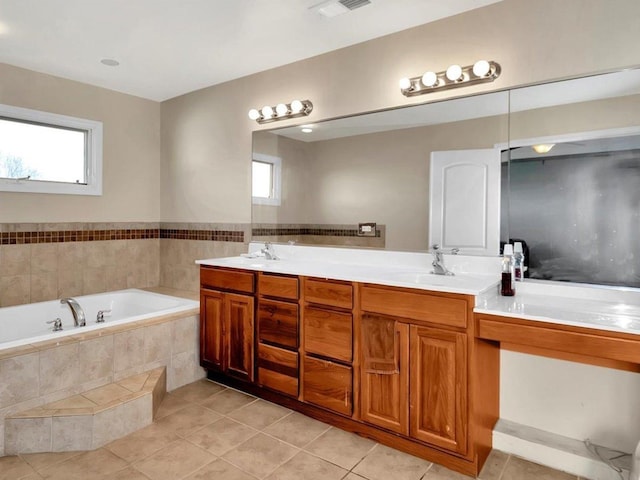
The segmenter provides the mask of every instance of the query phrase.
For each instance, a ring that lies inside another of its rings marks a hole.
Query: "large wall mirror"
[[[444,219],[433,224],[435,196],[446,202],[435,209],[442,217],[473,225],[480,214],[496,220],[478,237],[490,238],[484,248],[468,248],[468,253],[499,255],[499,241],[524,240],[529,253],[530,278],[619,285],[640,286],[640,221],[640,69],[617,72],[343,118],[309,125],[255,132],[253,138],[254,162],[254,191],[259,192],[252,209],[253,240],[318,245],[353,246],[425,252]],[[477,191],[464,182],[450,182],[446,195],[440,195],[430,176],[430,165],[440,156],[462,151],[498,152],[500,176],[497,185],[484,186],[487,196],[498,196],[497,211],[477,207],[478,200],[465,204],[458,201]]]

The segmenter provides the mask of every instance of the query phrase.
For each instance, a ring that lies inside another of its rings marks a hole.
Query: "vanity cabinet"
[[[364,285],[361,290],[362,325],[360,329],[363,336],[374,337],[361,339],[361,416],[364,421],[416,439],[435,446],[461,454],[467,453],[468,398],[467,393],[467,332],[462,328],[467,326],[467,305],[466,300],[429,294],[421,291]],[[368,362],[367,355],[372,355],[371,351],[377,352],[377,357]],[[388,329],[377,327],[384,322],[389,323]],[[372,348],[367,348],[368,342],[375,342]],[[403,316],[389,314],[399,311]],[[385,343],[388,354],[384,358]],[[368,322],[373,322],[373,327],[367,327]]]
[[[201,365],[208,369],[210,378],[302,412],[323,421],[360,434],[469,475],[477,475],[491,450],[492,430],[498,415],[499,350],[496,343],[475,338],[477,325],[472,321],[474,300],[473,296],[282,274],[203,266],[201,273]]]
[[[258,384],[262,386],[289,396],[297,398],[299,391],[299,309],[298,301],[299,297],[299,282],[298,277],[259,273],[258,278],[257,348],[258,352],[257,366],[258,372]]]
[[[347,282],[304,278],[302,337],[303,362],[302,369],[302,400],[350,417],[353,412],[353,285]]]
[[[253,296],[255,280],[253,273],[219,269],[210,269],[201,267],[201,289],[200,360],[203,367],[221,372],[239,379],[251,382],[254,378],[254,305],[255,301]]]

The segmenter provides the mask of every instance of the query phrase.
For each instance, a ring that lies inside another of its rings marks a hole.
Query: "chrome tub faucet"
[[[74,322],[75,327],[86,325],[86,321],[85,314],[82,308],[76,300],[72,298],[64,298],[60,300],[60,304],[67,304],[70,308],[73,316]]]

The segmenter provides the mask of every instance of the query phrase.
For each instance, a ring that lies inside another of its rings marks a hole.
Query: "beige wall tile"
[[[56,452],[78,451],[91,449],[92,443],[93,419],[93,415],[79,415],[81,416],[59,417],[53,417],[51,429],[52,437],[52,446],[51,451]]]
[[[66,242],[58,244],[58,270],[67,269],[72,269],[76,268],[79,269],[82,267],[84,260],[84,248],[85,242]]]
[[[46,243],[44,244],[35,244],[31,245],[31,274],[37,273],[56,272],[58,269],[58,243]]]
[[[198,317],[194,316],[183,318],[171,322],[171,330],[172,352],[174,355],[178,353],[189,351],[193,351],[196,347],[198,343],[199,334],[198,329]]]
[[[58,298],[58,276],[57,272],[48,272],[46,273],[33,273],[30,277],[30,302],[33,303],[51,300]]]
[[[170,391],[197,380],[202,377],[196,377],[196,370],[194,367],[198,362],[195,352],[191,351],[192,352],[184,352],[173,355],[171,359],[171,364],[168,368],[167,377],[167,389]]]
[[[109,409],[99,413],[94,416],[94,422],[92,448],[98,448],[112,441],[123,437],[152,423],[152,396],[149,394],[132,401],[123,404],[115,408]]]
[[[127,269],[126,276],[127,288],[143,288],[147,286],[146,269],[144,264],[136,263],[132,263]]]
[[[51,428],[52,424],[51,417],[46,418],[24,419],[8,419],[5,423],[5,453],[9,455],[20,453],[29,453],[46,452],[51,451]]]
[[[114,362],[114,335],[107,335],[107,336],[90,340],[79,342],[78,358],[80,366],[80,381],[83,383],[92,380],[103,378],[108,378],[111,380]]]
[[[32,353],[34,354],[22,355],[0,360],[0,409],[15,404],[37,397],[39,388],[38,382],[38,378],[39,353]]]
[[[0,254],[2,265],[2,269],[3,275],[21,275],[30,273],[31,261],[30,263],[31,253],[31,245],[4,245],[0,246]]]
[[[137,329],[128,331],[114,335],[114,371],[118,372],[131,369],[144,363],[144,328]]]
[[[40,352],[40,364],[39,368],[40,376],[40,395],[44,395],[69,388],[79,383],[80,364],[79,363],[79,347],[77,343],[60,346],[46,350]]]
[[[29,303],[30,295],[30,275],[26,274],[22,275],[0,276],[0,306],[4,307]]]
[[[147,363],[169,359],[171,356],[172,330],[172,324],[176,322],[168,322],[144,328],[144,362]]]
[[[103,268],[99,267],[87,267],[82,271],[83,283],[83,295],[99,293],[106,291],[106,276]]]
[[[58,272],[58,298],[70,297],[82,295],[83,291],[83,273],[81,269],[68,270],[64,269]]]

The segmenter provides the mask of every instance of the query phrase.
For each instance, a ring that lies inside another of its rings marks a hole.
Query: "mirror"
[[[529,278],[640,287],[640,243],[637,238],[640,232],[640,71],[636,69],[511,90],[509,163],[503,165],[502,210],[502,239],[523,239],[529,251]]]
[[[432,152],[469,149],[485,149],[507,143],[508,111],[508,92],[498,92],[316,123],[308,127],[313,131],[305,133],[300,126],[253,133],[254,161],[263,165],[275,160],[280,163],[280,181],[271,182],[271,191],[279,190],[280,199],[254,199],[252,218],[253,226],[252,240],[273,242],[368,247],[410,251],[426,251],[429,246],[429,165]],[[367,232],[359,232],[359,223],[376,224]]]
[[[640,69],[630,70],[550,83],[321,122],[309,126],[313,132],[303,133],[301,126],[254,132],[254,159],[278,160],[281,180],[270,182],[270,193],[277,187],[279,199],[265,202],[254,198],[253,213],[253,240],[321,245],[370,247],[424,252],[430,245],[429,217],[432,200],[429,163],[433,153],[474,149],[498,149],[502,150],[500,216],[500,240],[522,239],[526,242],[531,278],[620,285],[640,286],[639,250],[640,174]],[[546,153],[535,153],[533,145],[552,145]],[[370,224],[371,237],[358,229],[361,223]]]

